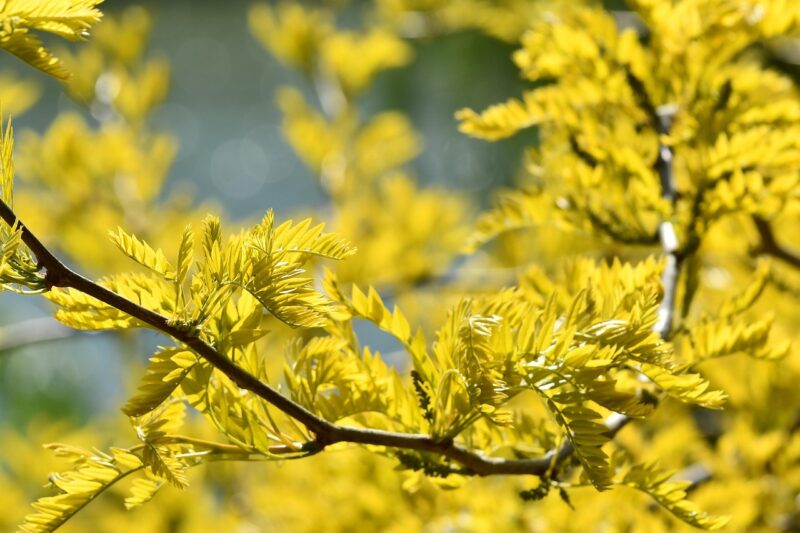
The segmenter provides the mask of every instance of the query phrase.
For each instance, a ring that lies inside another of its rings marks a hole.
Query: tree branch
[[[573,452],[571,444],[552,450],[540,458],[524,459],[507,459],[484,456],[456,443],[452,439],[438,440],[429,435],[397,433],[374,429],[339,426],[320,417],[283,395],[278,391],[237,365],[209,344],[194,334],[171,324],[167,318],[135,303],[71,270],[47,249],[17,216],[9,206],[0,199],[0,217],[9,225],[17,224],[22,233],[22,240],[37,257],[38,265],[46,270],[45,278],[51,287],[70,287],[93,297],[129,315],[184,344],[243,389],[251,392],[302,424],[315,434],[315,439],[302,447],[309,451],[320,451],[329,445],[340,442],[390,447],[437,453],[460,463],[472,474],[481,476],[511,474],[544,476],[553,461],[561,462]],[[614,416],[607,421],[607,436],[612,437],[629,421],[625,416]]]
[[[796,268],[800,268],[800,255],[778,244],[776,240],[770,223],[762,218],[757,216],[753,216],[753,221],[760,237],[761,241],[754,251],[757,254],[763,254],[772,256]]]
[[[674,105],[655,106],[644,84],[632,71],[629,67],[625,67],[626,79],[636,102],[646,114],[651,125],[658,134],[658,152],[655,168],[659,176],[661,188],[661,197],[674,206],[677,200],[677,190],[674,173],[673,162],[674,155],[671,148],[663,142],[663,137],[669,134],[675,114],[677,110]],[[664,340],[668,340],[672,333],[678,284],[684,256],[679,247],[673,221],[666,219],[659,224],[658,233],[666,263],[662,275],[662,282],[664,296],[658,310],[659,318],[654,328]]]
[[[677,293],[678,282],[684,257],[679,250],[678,242],[674,226],[671,220],[663,220],[659,225],[658,232],[666,263],[662,275],[662,284],[664,291],[664,296],[658,310],[659,318],[654,328],[659,333],[663,339],[668,340],[672,333]],[[677,194],[673,166],[673,154],[671,148],[667,146],[659,138],[659,148],[656,166],[659,175],[661,186],[661,196],[674,206],[677,198]],[[659,136],[667,135],[670,129],[675,110],[671,107],[663,106],[657,110],[655,119]]]

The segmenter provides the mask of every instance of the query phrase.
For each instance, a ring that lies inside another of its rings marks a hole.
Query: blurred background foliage
[[[309,215],[325,220],[360,246],[358,256],[336,267],[341,279],[374,284],[411,317],[438,323],[459,287],[493,289],[509,282],[522,264],[588,249],[597,257],[642,257],[651,250],[628,252],[578,236],[566,243],[556,229],[539,229],[533,237],[513,233],[498,239],[491,259],[482,254],[465,259],[459,254],[476,213],[488,205],[493,190],[516,183],[525,147],[537,143],[535,130],[494,145],[460,135],[452,115],[461,108],[483,109],[528,88],[510,59],[528,20],[560,2],[509,0],[494,2],[418,0],[336,1],[310,3],[302,14],[287,4],[217,3],[208,1],[132,2],[117,0],[102,5],[106,17],[88,41],[59,52],[74,77],[65,86],[3,55],[0,59],[0,99],[17,124],[18,210],[27,223],[82,271],[93,276],[129,269],[131,264],[108,242],[107,231],[119,225],[171,253],[177,231],[211,211],[221,212],[229,227],[254,220],[273,207],[279,219]],[[590,488],[570,493],[576,513],[552,495],[541,505],[521,503],[515,493],[528,488],[522,479],[471,480],[469,491],[442,491],[418,473],[396,474],[386,459],[348,449],[285,465],[212,465],[192,472],[190,491],[164,490],[156,504],[125,512],[121,486],[91,505],[66,531],[417,531],[669,531],[678,526],[632,491],[612,491],[598,505]],[[118,410],[158,340],[154,334],[120,335],[73,333],[51,322],[46,304],[6,295],[0,303],[0,447],[4,452],[0,478],[0,529],[18,524],[48,473],[62,466],[38,445],[54,440],[105,449],[128,430]],[[637,431],[620,433],[621,446],[667,460],[666,468],[705,460],[736,481],[692,494],[705,510],[734,514],[733,528],[751,525],[761,531],[797,529],[800,442],[793,378],[800,375],[796,356],[779,367],[734,358],[710,364],[717,383],[728,391],[740,417],[735,423],[705,411],[672,413],[667,405]],[[798,41],[784,39],[762,45],[769,64],[798,79]],[[783,302],[775,310],[791,319],[778,325],[781,337],[791,337],[797,306]],[[363,340],[391,354],[398,346],[364,325]],[[719,287],[730,288],[743,266],[714,270]],[[622,2],[605,2],[622,24],[634,22]],[[381,47],[389,48],[395,63],[381,64]],[[282,354],[280,328],[268,348]],[[723,296],[712,291],[706,297],[713,307]],[[325,49],[312,49],[326,31]],[[675,420],[667,433],[652,429]],[[730,253],[723,243],[710,252]],[[764,420],[776,404],[775,420]],[[315,53],[323,62],[307,62]]]

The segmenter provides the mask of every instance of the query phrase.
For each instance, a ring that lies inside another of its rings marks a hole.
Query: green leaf
[[[57,529],[100,494],[117,482],[130,474],[141,470],[144,466],[141,460],[134,454],[127,450],[113,449],[111,455],[95,450],[90,451],[60,444],[51,444],[46,446],[60,456],[70,459],[74,464],[73,468],[67,471],[50,475],[50,484],[57,491],[57,495],[40,498],[32,505],[37,511],[26,516],[23,524],[19,526],[19,531],[30,533],[48,533]]]
[[[693,373],[672,372],[666,369],[652,365],[645,364],[640,366],[643,373],[668,395],[685,403],[697,405],[712,409],[721,409],[727,399],[727,395],[722,391],[709,389],[710,383],[699,374]]]
[[[66,79],[69,75],[58,58],[53,55],[30,30],[37,30],[51,33],[70,40],[85,38],[88,29],[99,21],[102,15],[96,7],[103,0],[29,0],[25,1],[4,2],[0,8],[0,47],[36,68],[57,78]]]
[[[148,244],[144,241],[139,239],[134,235],[126,233],[121,227],[118,227],[117,232],[109,232],[110,238],[120,249],[124,254],[143,266],[171,280],[175,279],[176,275],[175,267],[169,262],[161,249],[155,250]]]
[[[178,266],[175,281],[176,285],[180,287],[186,279],[194,259],[193,252],[194,235],[191,226],[187,226],[184,231],[179,248],[178,259]]]
[[[186,471],[191,465],[187,461],[184,454],[178,453],[182,450],[172,445],[170,434],[174,433],[182,426],[185,413],[185,404],[181,402],[172,402],[137,419],[135,427],[138,437],[144,445],[142,453],[142,461],[152,475],[166,480],[176,487],[182,489],[188,487],[188,481],[185,476]]]
[[[253,229],[249,240],[253,246],[265,254],[288,254],[295,253],[299,254],[316,255],[332,259],[342,259],[356,252],[356,248],[350,244],[348,240],[332,233],[323,233],[324,223],[311,227],[312,219],[306,219],[296,224],[289,220],[275,227],[273,210],[269,210],[260,224]]]
[[[124,499],[124,503],[126,510],[130,510],[150,501],[155,495],[164,485],[164,481],[160,479],[140,478],[134,480],[131,490],[131,495]]]
[[[660,471],[655,462],[631,467],[620,483],[644,492],[651,496],[657,503],[681,520],[696,527],[711,530],[720,529],[728,523],[730,517],[722,516],[713,516],[700,510],[694,503],[686,499],[687,495],[686,490],[691,486],[691,482],[685,481],[670,481],[672,474],[667,472]]]
[[[123,329],[146,326],[129,315],[82,292],[71,288],[66,289],[54,288],[44,296],[59,307],[55,315],[57,319],[66,325],[78,329],[92,330]],[[160,277],[145,273],[130,273],[111,276],[101,279],[98,283],[141,306],[165,316],[173,316],[175,300],[171,295],[172,287]]]
[[[192,352],[180,347],[163,348],[151,358],[145,374],[140,383],[137,394],[129,400],[122,409],[125,414],[132,417],[137,417],[149,413],[169,398],[187,375],[197,363],[197,356]]]
[[[573,446],[575,455],[581,463],[588,478],[597,490],[606,490],[611,483],[612,474],[608,455],[602,450],[602,446],[610,440],[606,433],[609,429],[603,424],[601,414],[583,405],[573,403],[571,398],[563,405],[554,398],[550,398],[546,403],[558,423],[565,431],[566,436]]]

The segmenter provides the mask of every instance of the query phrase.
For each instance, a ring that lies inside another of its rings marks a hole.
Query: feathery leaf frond
[[[632,467],[625,475],[620,483],[646,493],[660,505],[681,520],[696,527],[709,530],[715,530],[724,527],[728,522],[730,517],[723,516],[719,517],[710,515],[700,510],[697,505],[687,499],[686,489],[691,486],[691,482],[671,481],[672,473],[660,471],[654,462]]]
[[[48,74],[63,79],[69,76],[61,61],[42,45],[41,41],[30,30],[51,33],[70,40],[78,40],[86,37],[88,29],[100,20],[101,14],[97,7],[103,0],[6,0],[0,8],[0,47],[15,55],[32,66]]]

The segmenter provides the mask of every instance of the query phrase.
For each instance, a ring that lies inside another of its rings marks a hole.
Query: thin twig
[[[679,249],[677,238],[673,223],[669,220],[663,220],[658,226],[658,234],[666,262],[662,276],[664,295],[658,310],[659,318],[653,329],[664,339],[668,340],[672,333],[674,312],[677,295],[677,287],[684,258]],[[656,166],[660,179],[662,197],[674,204],[677,197],[673,167],[673,154],[671,149],[659,140],[659,148]],[[644,86],[629,72],[629,80],[635,92],[642,91],[638,96],[642,106],[646,111],[654,113],[653,121],[660,137],[669,133],[674,112],[673,107],[654,108],[644,90]],[[630,421],[629,417],[616,413],[613,422],[621,428]],[[566,458],[572,451],[572,445],[568,442],[562,450]]]
[[[684,257],[680,251],[674,226],[671,220],[666,219],[660,223],[658,232],[666,263],[662,275],[662,285],[664,289],[664,296],[658,311],[659,318],[654,329],[667,341],[672,333],[677,293],[677,287]],[[677,198],[677,194],[673,166],[673,154],[671,148],[664,144],[660,137],[668,134],[670,129],[675,110],[671,107],[666,106],[656,110],[657,115],[655,119],[659,136],[659,149],[656,163],[661,185],[661,196],[674,206]]]
[[[312,82],[321,107],[324,113],[329,120],[334,120],[339,117],[348,104],[347,99],[341,87],[331,75],[322,72],[321,69],[316,69],[312,76]]]
[[[643,82],[628,68],[626,68],[626,78],[637,103],[648,116],[651,126],[655,129],[658,136],[658,151],[654,169],[658,172],[661,189],[661,197],[667,200],[674,207],[678,197],[673,164],[674,155],[672,150],[664,141],[663,137],[669,134],[677,108],[672,105],[656,107],[650,97]],[[662,284],[664,295],[658,310],[658,319],[653,329],[665,340],[669,340],[673,330],[673,326],[678,283],[685,254],[681,252],[674,226],[671,220],[663,219],[658,226],[658,234],[665,260],[665,265],[662,275]]]
[[[626,79],[637,103],[646,114],[651,126],[655,129],[658,136],[658,151],[654,169],[658,172],[661,188],[661,197],[669,202],[674,208],[677,198],[677,190],[674,173],[673,162],[674,155],[671,148],[664,142],[663,137],[669,134],[676,111],[675,105],[667,105],[656,107],[650,97],[644,84],[630,69],[626,67]],[[664,295],[658,311],[659,318],[654,328],[666,341],[672,333],[678,282],[684,257],[680,250],[674,226],[671,220],[665,219],[658,225],[658,233],[666,264],[662,273],[662,283]]]
[[[762,218],[754,215],[753,221],[761,239],[760,243],[754,251],[757,254],[763,254],[772,256],[796,268],[800,268],[800,254],[789,250],[777,243],[770,223]]]

